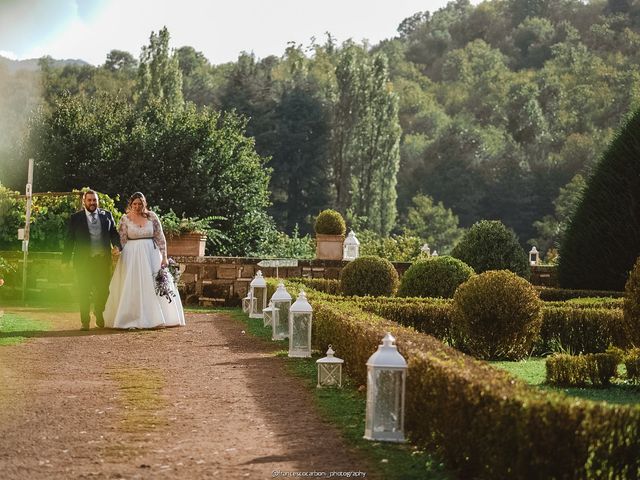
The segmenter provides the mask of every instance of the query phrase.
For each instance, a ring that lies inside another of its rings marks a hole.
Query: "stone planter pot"
[[[342,260],[343,256],[343,251],[344,235],[336,235],[316,234],[316,258],[323,260]]]
[[[190,233],[188,234],[182,234],[178,236],[167,236],[167,252],[168,256],[195,256],[202,257],[205,255],[206,235],[195,233]]]

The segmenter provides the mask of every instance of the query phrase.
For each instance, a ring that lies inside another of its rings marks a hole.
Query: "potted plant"
[[[203,218],[193,217],[178,217],[174,211],[169,209],[169,212],[160,216],[160,218],[167,241],[167,254],[170,256],[204,256],[207,238],[210,233],[220,234],[220,232],[211,228],[210,224],[214,220],[220,220],[224,217],[212,216]]]
[[[316,256],[318,259],[337,260],[341,260],[343,256],[343,245],[345,237],[346,227],[344,219],[340,213],[334,210],[328,209],[321,212],[316,219],[315,225],[316,241]]]

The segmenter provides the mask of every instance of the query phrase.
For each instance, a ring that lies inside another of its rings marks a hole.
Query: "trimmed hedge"
[[[625,287],[625,293],[623,311],[624,313],[625,327],[631,340],[635,345],[640,346],[640,256],[636,261],[634,267],[629,274]]]
[[[618,309],[606,309],[562,307],[546,307],[543,311],[543,322],[537,342],[535,351],[542,354],[560,350],[570,352],[574,354],[583,353],[598,353],[605,352],[610,345],[625,348],[629,346],[629,340],[625,332],[622,311]]]
[[[598,353],[582,355],[556,354],[547,358],[545,363],[546,371],[546,382],[553,385],[564,386],[584,387],[590,384],[594,386],[606,386],[610,385],[611,379],[616,376],[618,361],[616,355],[609,353]]]
[[[286,282],[293,282],[298,283],[304,285],[309,288],[313,289],[317,291],[322,292],[333,295],[341,295],[340,281],[336,279],[312,278],[288,278]]]
[[[624,292],[616,291],[590,290],[578,290],[544,287],[537,286],[535,287],[542,301],[564,301],[577,298],[600,297],[621,298],[624,296]]]
[[[459,478],[493,479],[502,478],[548,479],[635,478],[640,474],[640,408],[604,405],[585,401],[577,401],[552,392],[543,392],[529,388],[520,380],[444,345],[432,337],[419,333],[373,314],[360,311],[352,302],[321,301],[313,297],[312,302],[314,310],[313,338],[314,346],[322,351],[331,343],[343,355],[347,372],[359,383],[366,384],[366,361],[377,348],[385,332],[391,332],[396,338],[399,351],[408,361],[406,400],[406,430],[412,442],[421,447],[439,451],[449,467],[457,470]]]

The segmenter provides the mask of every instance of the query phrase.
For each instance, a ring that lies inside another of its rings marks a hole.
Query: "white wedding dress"
[[[151,211],[150,216],[142,228],[123,214],[119,227],[119,231],[123,248],[110,283],[109,295],[104,312],[105,327],[120,329],[144,329],[185,325],[184,313],[180,297],[171,275],[167,275],[172,290],[175,294],[170,300],[166,297],[157,295],[155,291],[155,277],[161,266],[162,252],[166,252],[166,241],[158,217]]]

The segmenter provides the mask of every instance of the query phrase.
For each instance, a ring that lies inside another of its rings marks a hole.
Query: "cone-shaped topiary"
[[[623,307],[625,328],[626,328],[628,337],[631,343],[640,348],[640,258],[639,256],[634,267],[629,274],[625,287],[625,294]]]
[[[527,281],[507,270],[485,272],[473,276],[456,290],[452,306],[452,334],[457,347],[481,359],[501,359],[518,360],[530,353],[534,340],[538,337],[542,323],[542,303],[534,287]]]
[[[352,261],[342,269],[340,276],[341,290],[344,296],[392,296],[395,292],[398,286],[398,274],[391,262],[383,258],[375,256],[363,256]]]
[[[499,221],[482,220],[474,224],[464,235],[462,239],[451,252],[452,256],[461,260],[473,268],[476,273],[480,273],[491,270],[499,270],[504,269],[509,270],[525,278],[529,278],[530,272],[527,255],[519,244],[515,233]]]
[[[475,273],[472,268],[460,260],[449,256],[437,256],[415,261],[404,274],[398,292],[398,296],[411,297],[436,297],[451,298],[460,284],[468,280]]]
[[[561,245],[558,273],[560,283],[563,288],[622,291],[629,271],[640,254],[640,110],[637,110],[626,122],[602,156],[589,179],[581,200],[568,226]]]

